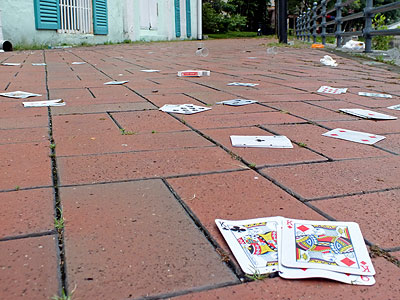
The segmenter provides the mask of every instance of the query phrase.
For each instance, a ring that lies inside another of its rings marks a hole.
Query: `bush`
[[[228,30],[228,25],[227,21],[223,15],[219,13],[216,12],[210,3],[204,3],[203,6],[203,29],[204,33],[226,33]]]
[[[388,50],[390,41],[393,39],[393,36],[376,36],[372,38],[373,49],[378,50]],[[373,23],[373,28],[376,30],[385,30],[389,28],[385,25],[386,16],[385,18],[385,16],[381,14],[377,14],[374,18]]]

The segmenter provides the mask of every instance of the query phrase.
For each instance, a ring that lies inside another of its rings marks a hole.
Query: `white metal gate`
[[[60,11],[61,27],[58,32],[65,33],[93,33],[92,8],[92,0],[60,0]]]

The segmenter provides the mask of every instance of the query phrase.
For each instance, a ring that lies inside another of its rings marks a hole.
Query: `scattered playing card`
[[[24,99],[30,97],[41,96],[43,96],[39,94],[35,94],[27,92],[20,91],[16,91],[14,92],[0,93],[0,96],[3,96],[13,98],[17,98]]]
[[[232,99],[234,100],[228,100],[215,103],[217,104],[221,104],[233,106],[240,106],[255,103],[259,102],[254,100],[236,99]]]
[[[384,136],[376,135],[369,133],[360,132],[356,131],[353,131],[345,129],[344,129],[339,128],[332,130],[321,135],[350,141],[365,144],[371,145],[381,140],[385,139],[385,137]]]
[[[317,92],[323,93],[334,94],[340,94],[345,93],[347,92],[347,88],[335,88],[328,86],[321,86],[318,90]]]
[[[203,107],[191,104],[187,104],[175,105],[167,104],[162,107],[159,110],[166,112],[173,113],[188,114],[192,114],[209,110],[212,108]]]
[[[400,104],[396,105],[394,105],[386,108],[389,108],[387,109],[400,110]]]
[[[155,72],[160,72],[160,70],[154,70],[150,69],[148,70],[141,70],[142,72],[146,72],[150,73]]]
[[[18,63],[2,63],[2,65],[7,66],[19,66],[22,64]]]
[[[54,100],[41,101],[31,102],[22,102],[24,107],[39,107],[58,106],[64,106],[67,104],[61,99],[58,99]]]
[[[281,227],[281,217],[273,217],[269,218],[265,218],[237,221],[233,221],[217,219],[215,221],[217,226],[227,243],[243,271],[248,274],[264,274],[278,271],[278,241],[280,238],[280,233],[277,229]]]
[[[32,63],[32,66],[46,66],[46,63]]]
[[[87,63],[85,62],[73,62],[70,64],[75,65],[82,65]]]
[[[365,275],[371,276],[376,274],[358,224],[353,222],[312,221],[303,220],[285,219],[282,230],[282,248],[280,258],[282,265],[291,268],[303,268],[320,269],[344,273],[348,274]]]
[[[277,148],[293,148],[291,141],[285,136],[236,136],[232,135],[230,137],[232,144],[232,146],[237,147],[244,147]]]
[[[106,85],[121,85],[126,83],[130,81],[125,80],[127,81],[112,81],[104,83]]]
[[[398,118],[393,116],[392,116],[381,113],[375,112],[370,110],[360,109],[340,109],[340,111],[353,115],[364,118],[369,119],[373,119],[390,120],[394,120]]]
[[[187,70],[183,71],[179,71],[177,75],[180,77],[195,77],[210,76],[210,71],[200,70]]]
[[[250,83],[243,83],[237,82],[234,82],[226,84],[229,86],[239,86],[254,87],[260,84]]]
[[[392,98],[392,96],[388,94],[371,93],[365,92],[358,92],[358,95],[363,96],[373,97],[386,98]]]

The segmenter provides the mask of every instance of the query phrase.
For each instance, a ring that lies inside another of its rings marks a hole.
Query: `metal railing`
[[[375,15],[381,13],[392,11],[400,8],[400,1],[395,2],[377,7],[373,7],[373,0],[365,0],[365,7],[363,11],[342,16],[343,8],[347,7],[357,0],[348,0],[343,3],[342,0],[337,0],[332,8],[327,10],[328,4],[334,0],[322,0],[320,3],[314,2],[313,7],[299,13],[299,15],[296,20],[296,38],[305,41],[310,42],[312,36],[314,44],[317,37],[321,37],[322,44],[326,45],[326,37],[333,36],[336,38],[336,46],[341,47],[343,37],[360,36],[364,37],[365,41],[365,52],[372,52],[372,37],[377,36],[389,36],[400,35],[400,29],[377,30],[373,28],[372,22]],[[363,29],[356,31],[343,31],[343,26],[346,22],[363,18]],[[327,18],[332,19],[327,21]]]

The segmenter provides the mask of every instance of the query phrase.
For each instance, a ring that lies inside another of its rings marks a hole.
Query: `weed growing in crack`
[[[253,274],[245,274],[246,277],[254,281],[258,280],[262,280],[268,277],[269,274],[260,274],[260,271],[256,269],[253,268]]]
[[[71,291],[70,295],[67,295],[64,289],[62,291],[61,296],[55,295],[50,299],[53,300],[71,300],[73,299],[73,295],[75,291],[77,286],[75,285],[74,289]]]
[[[250,163],[249,166],[251,169],[255,169],[256,168],[256,164],[254,163]]]
[[[307,147],[307,144],[305,143],[300,142],[299,144],[298,142],[298,146],[303,147]]]
[[[123,128],[120,129],[121,135],[132,135],[137,134],[135,132],[131,131],[127,131]]]
[[[55,143],[51,143],[53,144],[50,144],[49,148],[50,146],[50,149],[55,149],[56,148],[56,144]]]
[[[20,186],[16,185],[18,186],[15,186],[15,190],[17,191],[20,190]]]
[[[61,209],[59,208],[57,208],[59,216],[58,218],[54,218],[54,225],[56,229],[60,232],[62,229],[63,231],[64,226],[64,222],[63,213]]]

